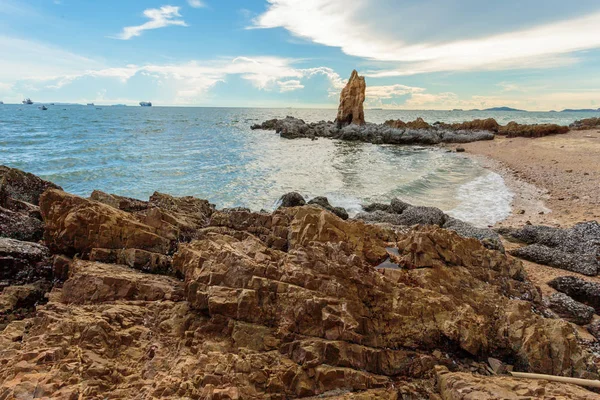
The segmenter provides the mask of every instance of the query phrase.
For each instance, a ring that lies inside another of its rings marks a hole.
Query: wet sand
[[[515,195],[512,206],[512,214],[506,219],[495,226],[519,227],[528,223],[562,227],[569,227],[578,222],[593,220],[600,220],[600,130],[588,130],[586,131],[573,131],[563,135],[548,136],[543,138],[506,138],[497,136],[495,140],[478,142],[461,145],[469,156],[475,159],[484,166],[502,175],[508,187]],[[568,275],[577,276],[586,280],[600,283],[600,277],[589,277],[563,270],[524,261],[525,268],[531,280],[540,287],[544,295],[549,295],[555,291],[546,284],[555,277]],[[505,242],[507,249],[515,249],[515,244]]]

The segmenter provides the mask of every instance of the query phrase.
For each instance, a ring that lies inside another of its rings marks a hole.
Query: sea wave
[[[476,226],[483,227],[491,226],[507,217],[511,211],[511,205],[514,195],[509,189],[500,175],[489,171],[488,173],[458,187],[457,199],[461,202],[458,206],[446,212],[453,217],[472,223]]]

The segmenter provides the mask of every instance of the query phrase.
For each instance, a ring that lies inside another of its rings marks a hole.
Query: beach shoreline
[[[465,149],[465,154],[486,168],[501,175],[509,189],[514,193],[511,215],[496,224],[496,227],[521,226],[530,223],[534,225],[546,225],[558,227],[569,227],[577,223],[600,218],[600,148],[600,131],[595,130],[572,131],[566,134],[533,139],[529,138],[507,138],[498,136],[492,141],[467,143],[457,146]]]

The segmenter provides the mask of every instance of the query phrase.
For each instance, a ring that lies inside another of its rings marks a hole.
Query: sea
[[[464,154],[449,152],[439,147],[379,145],[332,140],[284,139],[272,131],[251,130],[250,126],[268,119],[295,116],[308,122],[335,119],[336,109],[295,109],[150,107],[51,105],[44,112],[35,105],[0,105],[0,163],[27,171],[61,185],[66,191],[86,197],[95,190],[146,200],[155,191],[181,196],[189,195],[207,199],[221,208],[242,206],[255,210],[274,210],[282,194],[295,190],[308,198],[325,195],[333,205],[345,207],[351,215],[361,211],[361,205],[373,202],[387,202],[396,197],[415,205],[436,206],[455,217],[480,226],[492,225],[508,216],[513,195],[499,175],[485,168]],[[379,123],[389,119],[415,120],[418,116],[431,123],[438,121],[455,122],[491,117],[503,124],[508,122],[568,124],[578,119],[600,115],[594,113],[435,111],[365,110],[367,121]]]

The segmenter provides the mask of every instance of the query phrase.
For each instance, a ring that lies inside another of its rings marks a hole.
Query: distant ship
[[[3,101],[0,101],[0,105],[3,105],[4,104]]]
[[[145,107],[151,107],[152,105],[152,103],[150,102],[145,102],[143,101],[139,103],[140,106]]]
[[[44,105],[41,106],[37,108],[41,109],[39,110],[47,110],[48,108]]]
[[[87,103],[87,106],[94,106],[94,103]]]
[[[23,104],[32,105],[33,103],[33,101],[29,98],[26,99],[22,101]]]

